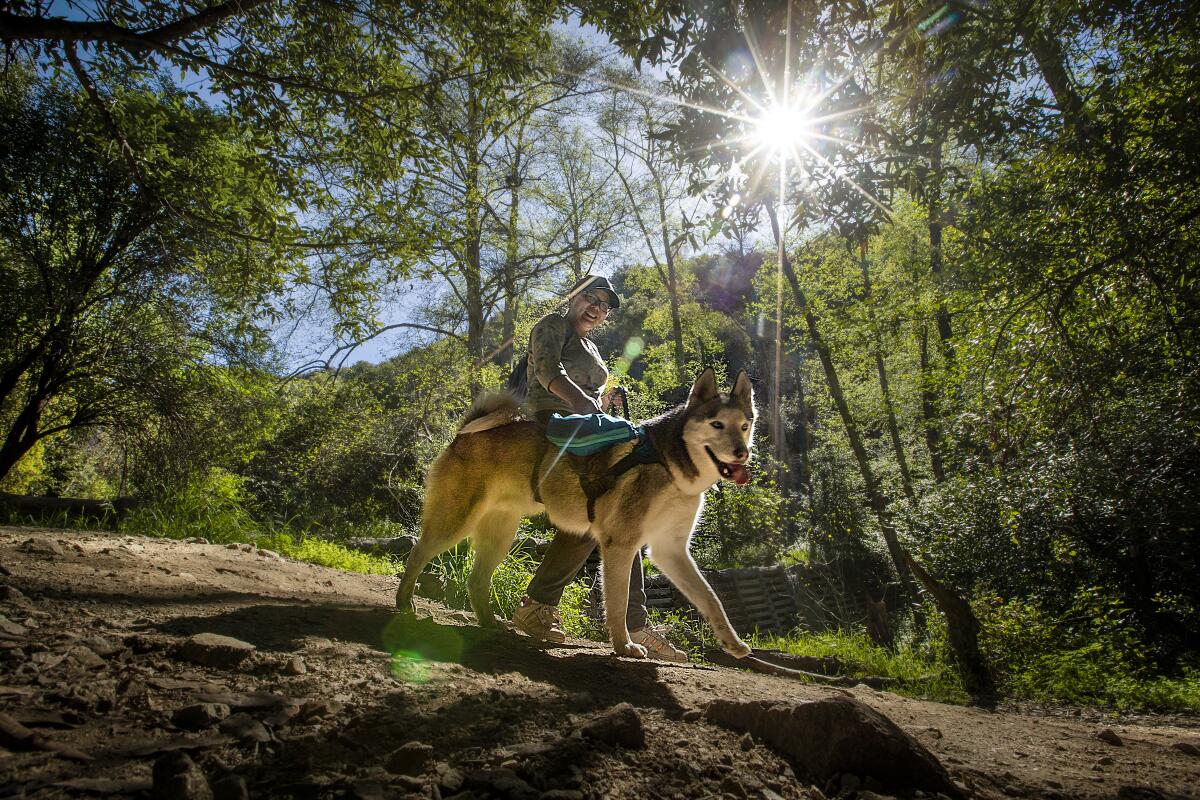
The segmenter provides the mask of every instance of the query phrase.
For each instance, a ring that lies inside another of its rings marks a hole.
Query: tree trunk
[[[951,317],[945,301],[945,282],[942,246],[943,233],[942,180],[942,164],[941,160],[942,142],[938,140],[932,144],[930,157],[931,161],[930,182],[928,189],[928,221],[930,252],[930,268],[934,281],[937,303],[935,314],[939,336],[943,353],[948,363],[954,360],[955,352],[952,340],[952,330]]]
[[[96,500],[90,499],[28,496],[5,493],[0,493],[0,508],[8,513],[37,515],[44,514],[66,514],[73,517],[84,517],[94,519],[103,519],[110,516],[120,518],[138,505],[138,500],[130,497],[119,497],[108,500]]]
[[[930,371],[928,334],[927,323],[921,323],[918,334],[919,342],[919,362],[922,408],[925,431],[925,439],[930,459],[931,470],[937,483],[942,483],[945,479],[945,471],[941,453],[941,432],[937,409],[937,399],[933,387],[933,379]]]
[[[864,284],[864,299],[867,305],[868,322],[871,328],[872,346],[885,413],[887,426],[901,475],[903,490],[910,503],[915,506],[917,502],[912,480],[891,397],[889,383],[883,355],[882,335],[875,315],[867,254],[867,242],[861,243],[860,262]]]
[[[664,251],[664,257],[667,273],[667,286],[669,297],[676,375],[681,379],[683,375],[685,359],[677,280],[674,255],[670,234],[669,220],[661,184],[655,172],[654,177],[660,217],[660,228]]]
[[[989,705],[994,702],[995,690],[994,680],[986,661],[978,647],[979,623],[970,606],[964,599],[933,578],[922,565],[906,552],[905,556],[912,571],[932,596],[945,617],[951,646],[963,674],[965,687],[977,704]]]
[[[868,496],[869,503],[877,518],[888,550],[906,593],[914,602],[914,609],[920,608],[916,603],[919,595],[905,559],[906,555],[898,540],[896,531],[890,520],[887,499],[880,490],[855,420],[849,409],[828,345],[821,336],[817,323],[785,250],[780,248],[781,267],[790,284],[794,297],[804,316],[810,341],[821,362],[829,391],[840,417]],[[768,206],[767,211],[777,245],[782,241],[780,227],[774,209]],[[920,619],[922,615],[918,609],[914,614]]]
[[[501,340],[494,362],[511,370],[514,350],[515,324],[519,301],[517,294],[517,270],[520,253],[518,228],[521,193],[521,172],[523,151],[524,121],[517,128],[515,148],[510,172],[507,178],[510,198],[506,238],[506,254],[503,275],[503,306]]]
[[[480,109],[477,95],[473,86],[468,90],[466,126],[467,151],[464,179],[464,228],[463,261],[467,323],[467,348],[470,356],[479,364],[483,362],[484,312],[481,262],[483,205],[480,195],[481,156],[479,152],[480,130]],[[477,379],[472,377],[472,395],[478,390]]]

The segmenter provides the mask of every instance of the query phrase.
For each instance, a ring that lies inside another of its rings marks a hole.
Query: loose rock
[[[85,646],[80,645],[69,649],[68,656],[80,666],[89,669],[103,668],[106,664],[105,660],[99,656],[89,648]]]
[[[178,658],[205,666],[222,669],[230,669],[238,666],[257,649],[254,645],[231,637],[210,633],[200,633],[191,637],[178,647],[175,654]]]
[[[384,765],[391,772],[403,775],[417,775],[423,773],[433,757],[434,748],[426,743],[415,741],[411,741],[398,748],[388,755]]]
[[[466,786],[471,789],[476,789],[503,797],[509,800],[539,800],[541,794],[534,787],[517,776],[512,770],[504,769],[492,769],[473,772],[466,777]]]
[[[1123,740],[1115,732],[1108,728],[1105,728],[1095,734],[1095,738],[1106,743],[1116,746],[1123,746]]]
[[[213,782],[212,787],[214,800],[248,800],[249,796],[248,787],[245,779],[241,775],[229,774]]]
[[[220,731],[245,742],[267,743],[271,740],[270,734],[262,723],[247,713],[238,713],[221,722],[219,727]]]
[[[1170,746],[1173,749],[1190,756],[1200,756],[1200,748],[1189,742],[1178,742]]]
[[[447,762],[438,762],[435,766],[435,770],[438,774],[439,786],[443,790],[448,794],[456,793],[462,789],[465,781],[465,777],[462,772],[452,767]]]
[[[53,556],[65,556],[65,550],[59,542],[50,539],[40,538],[31,538],[22,543],[21,549],[28,553]]]
[[[230,707],[224,704],[216,703],[201,703],[177,709],[172,715],[172,723],[181,729],[196,731],[205,729],[217,724],[230,716]]]
[[[619,704],[606,713],[581,726],[580,733],[586,738],[630,749],[643,749],[645,745],[645,735],[641,718],[630,703]]]
[[[153,781],[152,796],[158,800],[212,800],[213,793],[202,771],[186,753],[178,752],[165,755],[155,761],[153,768]]]

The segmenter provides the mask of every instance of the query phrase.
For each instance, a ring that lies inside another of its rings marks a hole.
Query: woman
[[[531,333],[528,355],[528,405],[539,422],[545,426],[553,414],[597,414],[607,410],[613,394],[604,392],[609,372],[597,348],[586,336],[606,320],[611,310],[620,306],[620,298],[607,277],[589,275],[576,284],[569,294],[564,313],[552,313],[541,319]],[[591,537],[555,536],[512,619],[516,627],[535,639],[557,642],[566,640],[557,606],[567,585],[575,578],[597,545]],[[685,663],[689,657],[649,626],[641,558],[635,558],[631,571],[627,622],[632,641],[647,648],[652,657]]]

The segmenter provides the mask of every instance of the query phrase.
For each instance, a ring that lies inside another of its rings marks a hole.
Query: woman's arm
[[[576,414],[592,414],[601,410],[600,404],[588,395],[566,375],[558,375],[553,378],[546,388],[551,392],[568,403]]]
[[[529,355],[530,375],[551,393],[563,400],[574,413],[585,414],[596,413],[599,407],[598,403],[569,378],[562,362],[562,353],[569,334],[563,322],[548,316],[536,325],[531,335]]]

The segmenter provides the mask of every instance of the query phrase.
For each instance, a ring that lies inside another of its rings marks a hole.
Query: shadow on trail
[[[479,672],[493,675],[514,672],[578,696],[585,693],[603,707],[627,700],[641,707],[655,707],[671,713],[683,710],[673,695],[658,680],[659,663],[615,658],[611,653],[583,647],[567,656],[554,655],[529,638],[501,630],[490,630],[471,625],[442,625],[429,618],[413,619],[384,608],[330,605],[258,604],[211,616],[176,618],[156,626],[164,632],[180,636],[209,632],[231,636],[248,642],[265,651],[289,652],[302,648],[304,637],[321,637],[362,644],[393,656],[393,675],[405,682],[405,670],[428,662],[457,663]]]

